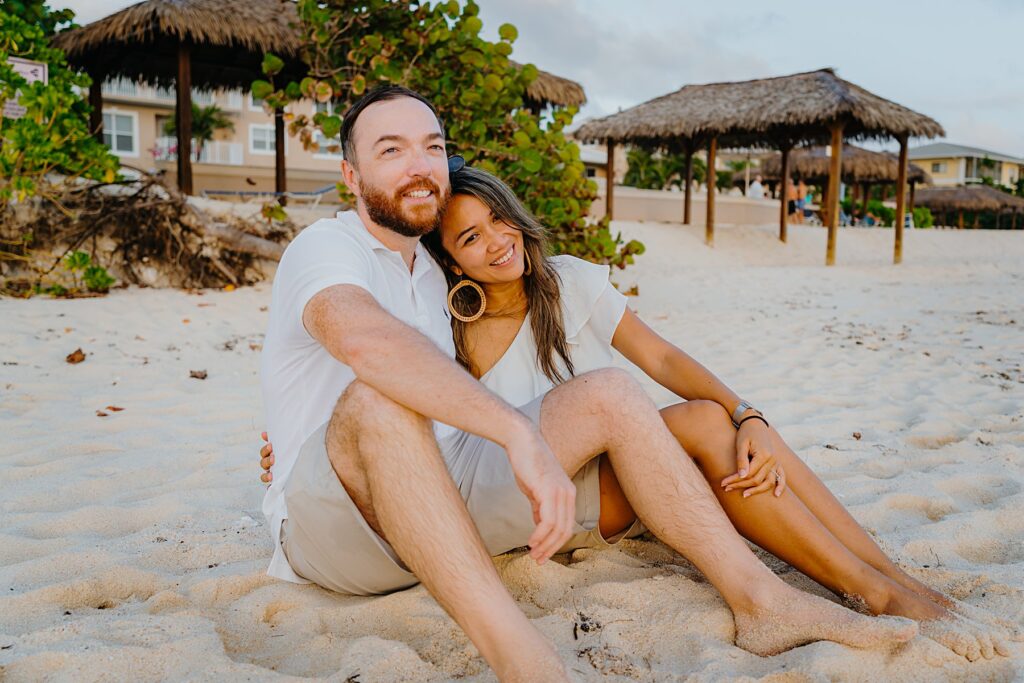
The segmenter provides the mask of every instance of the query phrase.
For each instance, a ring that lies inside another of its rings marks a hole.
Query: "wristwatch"
[[[739,421],[743,413],[752,409],[760,414],[760,412],[751,404],[745,400],[741,400],[736,408],[731,415],[731,419],[734,427],[739,428]]]

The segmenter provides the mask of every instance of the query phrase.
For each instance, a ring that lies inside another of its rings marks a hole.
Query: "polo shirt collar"
[[[362,240],[374,251],[383,251],[396,256],[404,263],[400,253],[385,245],[367,229],[356,211],[350,210],[336,212],[336,218],[359,229],[355,231],[358,238]],[[430,269],[433,260],[429,253],[423,245],[422,241],[418,241],[415,250],[415,259],[412,274],[413,278],[417,279]]]

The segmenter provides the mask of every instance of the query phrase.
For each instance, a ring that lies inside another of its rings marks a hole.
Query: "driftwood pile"
[[[264,279],[267,265],[279,260],[285,246],[298,230],[290,221],[270,220],[257,213],[251,219],[234,216],[212,216],[189,201],[175,189],[164,185],[158,176],[144,174],[137,180],[112,183],[55,181],[34,199],[9,205],[0,214],[0,286],[10,294],[24,293],[59,277],[64,255],[79,250],[89,253],[93,263],[104,267],[123,284],[196,288],[249,284]]]

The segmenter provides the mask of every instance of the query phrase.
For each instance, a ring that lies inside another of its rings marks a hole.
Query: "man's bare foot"
[[[737,613],[735,619],[737,632],[736,645],[759,656],[770,656],[810,642],[826,640],[860,648],[871,648],[906,642],[912,639],[919,631],[915,622],[899,617],[871,617],[857,613],[826,600],[788,587],[764,604],[742,613]]]

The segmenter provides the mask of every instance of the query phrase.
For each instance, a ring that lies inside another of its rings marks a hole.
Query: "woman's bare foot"
[[[863,599],[871,613],[905,617],[917,621],[921,628],[921,633],[971,661],[981,658],[992,659],[996,654],[1009,656],[1009,649],[1007,643],[1008,633],[999,626],[981,623],[930,599],[926,596],[894,582],[876,582],[870,595]],[[942,596],[944,602],[955,606],[954,602]]]
[[[736,644],[747,651],[763,656],[770,656],[810,642],[826,640],[860,648],[871,648],[907,642],[917,634],[919,628],[913,621],[897,617],[872,617],[860,614],[818,597],[788,587],[761,604],[743,612],[737,612],[735,619],[737,632]]]

